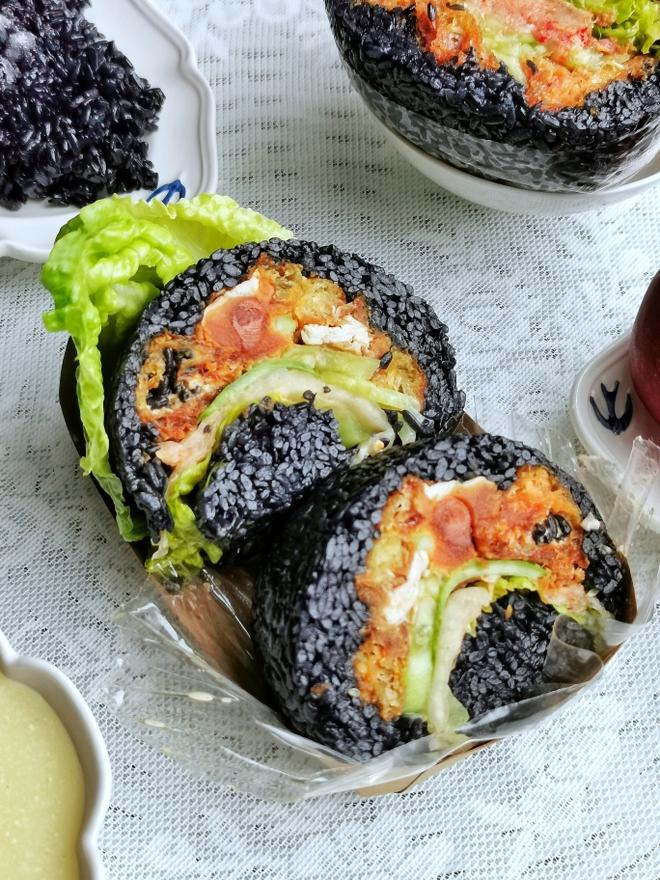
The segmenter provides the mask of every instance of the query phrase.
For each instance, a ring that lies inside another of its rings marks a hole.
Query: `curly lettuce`
[[[601,15],[610,20],[612,24],[596,26],[595,32],[597,37],[607,37],[624,44],[632,43],[641,54],[660,54],[660,3],[656,0],[571,0],[573,5],[587,10],[595,15]]]
[[[218,249],[274,237],[289,238],[292,234],[275,222],[251,210],[242,208],[233,199],[213,194],[205,194],[167,206],[159,201],[135,201],[129,196],[114,196],[88,205],[62,229],[42,272],[42,281],[53,297],[54,309],[43,316],[47,331],[69,333],[77,349],[77,393],[87,452],[80,462],[85,474],[92,474],[114,503],[119,529],[124,540],[137,540],[147,535],[144,523],[133,515],[125,500],[121,483],[112,470],[109,457],[109,441],[105,425],[105,376],[110,373],[119,349],[124,345],[146,305],[156,296],[166,283],[193,264]]]

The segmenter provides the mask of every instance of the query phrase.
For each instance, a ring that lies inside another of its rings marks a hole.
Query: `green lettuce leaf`
[[[605,14],[613,18],[613,25],[596,28],[596,35],[600,37],[608,37],[622,43],[632,42],[637,50],[644,54],[660,54],[660,3],[656,0],[570,0],[574,5],[596,14]]]
[[[129,196],[114,196],[88,205],[62,229],[42,272],[42,281],[53,297],[54,309],[43,317],[47,331],[70,333],[77,350],[77,392],[87,451],[80,463],[85,473],[93,475],[114,502],[120,532],[126,540],[136,540],[146,535],[144,524],[135,519],[125,501],[120,481],[112,471],[109,459],[109,440],[105,427],[105,378],[110,374],[119,348],[126,342],[144,308],[173,277],[219,248],[230,248],[245,242],[263,240],[273,237],[290,238],[292,233],[258,213],[241,207],[230,198],[212,194],[205,194],[167,206],[160,201],[135,201]]]

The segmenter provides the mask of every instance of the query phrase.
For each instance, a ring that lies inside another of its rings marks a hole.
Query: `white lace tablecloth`
[[[391,152],[348,85],[319,0],[254,0],[242,3],[162,0],[162,5],[192,39],[218,100],[219,189],[281,221],[304,236],[355,250],[414,284],[448,324],[458,353],[461,385],[507,412],[513,408],[568,432],[567,397],[574,375],[591,356],[629,327],[646,285],[660,265],[660,189],[632,207],[568,219],[544,220],[497,214],[460,201],[431,185]],[[622,649],[596,685],[535,732],[482,751],[406,795],[364,800],[346,795],[283,807],[194,780],[166,758],[136,741],[95,703],[114,767],[114,793],[102,840],[109,880],[325,880],[375,880],[388,877],[398,880],[657,880],[660,875],[660,619]],[[17,648],[59,664],[91,699],[112,661],[114,611],[144,580],[91,483],[83,480],[57,403],[58,367],[65,339],[44,334],[38,316],[49,304],[35,266],[0,260],[2,357],[0,376],[0,624]]]

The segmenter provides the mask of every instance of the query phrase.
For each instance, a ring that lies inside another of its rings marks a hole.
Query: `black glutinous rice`
[[[7,0],[0,5],[0,206],[14,210],[30,199],[48,199],[52,204],[82,206],[104,195],[157,187],[158,178],[148,157],[144,136],[157,127],[157,118],[165,95],[137,75],[130,61],[85,18],[83,12],[90,0]]]
[[[288,509],[293,503],[350,460],[351,454],[342,444],[337,423],[332,412],[316,410],[307,396],[306,402],[289,406],[264,400],[260,405],[253,405],[226,430],[214,455],[214,466],[204,488],[199,492],[196,508],[198,526],[204,534],[227,549],[238,540],[245,542],[256,535],[276,514]]]

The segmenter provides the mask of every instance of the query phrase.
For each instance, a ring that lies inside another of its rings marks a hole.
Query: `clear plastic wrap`
[[[648,527],[645,509],[649,486],[660,477],[660,448],[640,438],[635,441],[626,473],[620,480],[606,461],[578,455],[569,440],[516,417],[509,434],[535,446],[587,485],[613,538],[627,557],[633,577],[634,594],[629,597],[627,621],[606,621],[601,656],[565,641],[573,622],[564,616],[557,619],[545,664],[546,691],[532,698],[493,711],[469,723],[447,742],[428,735],[361,764],[291,731],[268,704],[259,669],[254,658],[250,634],[251,579],[242,570],[205,570],[197,581],[175,591],[153,580],[118,614],[119,648],[113,672],[104,686],[105,698],[124,725],[196,774],[267,799],[289,801],[351,790],[372,794],[403,790],[478,747],[534,726],[596,678],[621,643],[647,623],[660,593],[657,536]]]
[[[635,176],[653,159],[658,149],[657,123],[649,123],[642,132],[626,136],[595,149],[591,146],[583,149],[558,149],[537,143],[532,144],[500,141],[453,127],[401,103],[382,91],[347,66],[347,72],[353,86],[373,114],[388,128],[430,156],[481,178],[515,187],[543,192],[591,192],[619,185]]]
[[[383,124],[431,156],[480,177],[525,189],[547,192],[593,191],[618,184],[638,173],[657,151],[660,97],[658,67],[651,67],[644,76],[620,78],[586,95],[580,102],[549,110],[533,98],[529,104],[526,87],[511,75],[504,64],[497,70],[479,62],[471,49],[464,61],[438,62],[428,47],[428,31],[436,17],[436,4],[396,4],[350,0],[326,0],[326,8],[338,49],[352,83],[367,106]],[[425,9],[431,18],[425,21]]]

